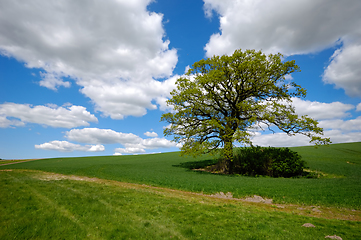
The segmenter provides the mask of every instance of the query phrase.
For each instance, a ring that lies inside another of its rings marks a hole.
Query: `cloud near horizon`
[[[270,146],[275,147],[289,147],[306,146],[313,144],[309,143],[310,139],[303,135],[288,136],[286,133],[262,134],[259,131],[252,139],[253,145],[258,146],[262,146],[266,147]],[[332,143],[361,142],[361,131],[355,132],[347,132],[339,130],[328,130],[324,132],[324,137],[327,137],[331,139]]]
[[[90,152],[100,152],[105,150],[104,146],[102,145],[89,145],[83,146],[78,144],[74,144],[66,141],[50,141],[52,142],[44,143],[39,145],[35,145],[35,148],[45,150],[53,150],[63,152],[83,151]]]
[[[327,137],[331,139],[332,143],[353,142],[361,141],[361,117],[357,117],[352,120],[352,115],[349,111],[356,109],[357,112],[361,103],[356,106],[349,104],[344,104],[339,102],[325,103],[314,101],[303,100],[298,98],[293,98],[293,105],[298,115],[306,115],[318,121],[320,127],[324,129],[324,137]],[[257,128],[250,133],[254,134],[252,140],[254,145],[264,146],[283,147],[306,146],[311,144],[308,137],[300,134],[293,136],[289,136],[285,133],[281,132],[277,132],[272,134],[263,132],[263,131]],[[264,129],[267,129],[267,126],[263,126]],[[351,118],[346,120],[342,118]]]
[[[176,143],[170,141],[164,138],[160,138],[156,137],[156,133],[147,133],[144,135],[148,135],[152,138],[144,139],[136,135],[131,133],[127,133],[117,132],[113,130],[109,129],[89,128],[84,128],[82,129],[73,129],[65,133],[65,138],[73,142],[83,143],[88,144],[95,144],[89,147],[89,145],[83,146],[76,144],[71,143],[67,141],[57,141],[57,140],[45,143],[39,145],[35,145],[36,148],[49,150],[64,151],[69,151],[67,152],[76,151],[82,149],[85,151],[90,151],[90,149],[102,151],[105,149],[103,144],[120,144],[125,148],[116,148],[114,153],[122,154],[145,153],[146,149],[168,148],[175,147],[180,147],[180,145]]]
[[[322,103],[323,102],[305,100],[298,98],[292,98],[292,104],[295,108],[298,115],[306,115],[317,120],[333,119],[338,118],[342,118],[352,116],[348,111],[355,109],[355,106],[351,104],[345,104],[340,102]]]

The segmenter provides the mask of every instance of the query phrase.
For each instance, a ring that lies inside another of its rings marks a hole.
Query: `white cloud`
[[[267,1],[258,0],[250,1],[231,0],[227,1],[219,0],[204,0],[205,15],[211,18],[213,10],[219,14],[220,26],[220,33],[213,34],[205,47],[207,57],[215,55],[231,54],[237,49],[252,49],[261,50],[266,53],[275,53],[280,52],[285,55],[303,54],[314,53],[342,43],[342,47],[336,50],[329,65],[325,70],[323,77],[325,83],[333,84],[338,88],[343,88],[349,96],[361,96],[361,48],[361,20],[359,16],[361,11],[361,4],[359,0],[350,0],[346,3],[338,0],[301,0],[285,1],[281,0]]]
[[[26,123],[34,123],[54,127],[71,128],[81,126],[88,126],[90,122],[98,122],[98,119],[92,114],[87,111],[85,107],[72,105],[74,106],[61,107],[53,106],[34,106],[26,104],[6,103],[0,105],[0,126],[6,127],[15,126],[22,126]],[[22,121],[16,120],[8,119],[13,118],[19,119]]]
[[[52,142],[44,143],[39,145],[35,145],[35,149],[52,150],[64,152],[83,151],[91,152],[95,152],[104,151],[105,149],[103,145],[94,145],[88,146],[90,145],[83,146],[78,144],[74,144],[66,141],[50,141]]]
[[[330,119],[346,117],[350,115],[347,111],[348,111],[355,108],[354,106],[350,104],[346,104],[339,102],[325,103],[314,101],[303,100],[298,98],[293,98],[292,100],[297,114],[302,115],[307,115],[317,120]]]
[[[330,84],[334,84],[338,88],[342,88],[345,90],[346,94],[352,97],[361,97],[361,37],[359,40],[359,44],[348,44],[340,49],[336,50],[331,58],[331,62],[325,70],[323,76],[323,82]]]
[[[177,147],[181,147],[180,144],[175,143],[168,140],[164,138],[152,138],[150,139],[142,139],[137,143],[136,144],[130,143],[122,144],[126,147],[124,148],[116,148],[114,152],[122,154],[126,153],[131,154],[141,153],[145,153],[147,148],[148,149],[166,148]]]
[[[306,115],[319,121],[319,127],[324,128],[324,137],[327,137],[331,139],[332,143],[350,142],[361,141],[361,116],[354,119],[343,120],[340,118],[349,117],[352,115],[347,112],[355,108],[355,106],[338,102],[327,103],[307,101],[297,98],[293,98],[293,104],[295,107],[297,115]],[[251,134],[253,134],[252,141],[254,145],[280,147],[288,147],[312,145],[309,141],[310,139],[303,135],[288,136],[286,133],[280,132],[269,134],[269,131],[262,131],[258,128],[254,128]],[[267,126],[262,126],[262,129],[267,130]]]
[[[138,0],[126,1],[122,0],[96,1],[50,1],[44,0],[26,1],[0,1],[0,54],[16,58],[30,68],[38,68],[43,69],[40,85],[54,90],[62,86],[69,87],[71,83],[62,78],[69,77],[82,87],[82,92],[95,103],[96,109],[115,119],[121,119],[128,115],[141,116],[145,114],[147,109],[154,109],[158,107],[151,102],[158,97],[166,97],[170,92],[169,87],[174,85],[174,80],[168,80],[161,82],[154,79],[170,77],[177,62],[177,53],[175,49],[169,49],[169,40],[163,40],[165,34],[162,24],[163,15],[147,11],[147,6],[152,0]]]
[[[271,53],[280,52],[286,55],[301,54],[316,52],[334,45],[344,36],[354,34],[359,28],[361,21],[359,14],[361,7],[359,0],[351,0],[346,3],[336,0],[301,0],[285,1],[281,0],[267,1],[258,0],[254,1],[247,1],[231,0],[227,1],[219,0],[204,0],[205,13],[209,16],[212,11],[218,12],[219,16],[221,33],[213,34],[205,48],[207,52],[207,56],[230,54],[235,50],[240,48],[245,49],[253,49],[262,50],[267,53]]]
[[[356,111],[361,111],[361,103],[359,103],[356,108]]]
[[[319,126],[323,128],[324,129],[329,129],[347,131],[361,131],[361,116],[360,116],[355,119],[345,120],[338,119],[336,120],[328,120],[320,121]]]
[[[253,145],[258,146],[262,146],[269,147],[267,146],[276,147],[288,147],[303,146],[310,145],[309,140],[309,138],[303,135],[288,136],[286,133],[265,134],[261,134],[259,131],[252,139],[252,141]]]
[[[71,83],[67,81],[63,81],[62,78],[62,76],[59,76],[55,73],[40,73],[41,77],[42,75],[42,80],[39,82],[40,86],[43,86],[56,91],[59,86],[63,86],[69,88],[71,85]]]
[[[287,74],[286,76],[285,74],[285,80],[289,81],[292,80],[293,80],[293,78],[291,74]]]
[[[178,146],[179,148],[179,145],[164,138],[152,138],[150,139],[143,139],[141,143],[144,147],[148,149],[163,148],[169,148]]]
[[[134,144],[139,143],[142,139],[138,136],[131,133],[123,133],[114,131],[110,129],[87,128],[82,129],[73,129],[67,132],[66,133],[66,138],[70,140],[82,143],[97,144],[110,144],[119,143],[124,145],[127,144]]]
[[[163,126],[163,129],[167,129],[171,128],[172,124],[168,124],[167,126]]]
[[[341,130],[328,130],[330,131],[325,131],[324,134],[325,136],[330,138],[333,143],[338,143],[355,142],[360,142],[361,140],[361,131],[351,132],[345,132]]]
[[[117,148],[113,151],[115,151],[114,155],[131,154],[145,153],[146,152],[145,149],[141,148],[134,148],[130,147],[128,148]]]
[[[104,116],[109,116],[114,119],[122,119],[128,115],[137,116],[139,117],[145,115],[148,109],[157,109],[156,105],[151,102],[154,100],[160,105],[161,110],[167,110],[166,102],[166,97],[170,97],[170,93],[175,87],[175,83],[177,76],[174,76],[162,82],[157,81],[152,79],[144,82],[128,81],[125,82],[121,81],[110,83],[95,80],[90,84],[85,86],[81,91],[92,99],[96,106],[96,110],[103,112]]]
[[[330,138],[332,143],[356,142],[361,141],[361,116],[354,119],[345,120],[339,119],[323,120],[319,122],[319,127],[324,128],[324,137]],[[289,147],[300,146],[313,145],[309,143],[309,138],[303,135],[288,136],[286,133],[278,132],[279,133],[270,134],[267,132],[261,132],[259,128],[256,132],[251,132],[254,136],[252,137],[252,141],[254,145],[264,146],[283,147]]]
[[[170,141],[164,138],[155,138],[143,139],[140,137],[131,133],[125,133],[117,132],[109,129],[87,128],[82,129],[73,129],[65,133],[68,140],[82,143],[95,144],[111,144],[118,143],[124,146],[124,148],[117,148],[116,152],[121,154],[128,153],[144,153],[148,149],[163,148],[180,147],[180,145]],[[155,136],[154,132],[147,135]]]
[[[268,147],[268,146],[275,147],[291,147],[302,146],[313,145],[309,142],[309,138],[303,135],[288,136],[287,134],[283,133],[267,134],[263,134],[259,133],[252,139],[253,145],[263,146]],[[329,130],[324,132],[324,137],[327,137],[331,139],[332,143],[357,142],[361,141],[361,131],[351,132],[347,132],[339,130]]]
[[[1,116],[1,113],[0,116],[0,128],[16,127],[19,126],[25,126],[25,123],[18,120],[12,120],[14,119],[10,120],[6,118],[8,117],[4,116]]]
[[[144,133],[145,136],[152,137],[158,137],[158,134],[154,132],[152,132],[146,131],[148,132]]]

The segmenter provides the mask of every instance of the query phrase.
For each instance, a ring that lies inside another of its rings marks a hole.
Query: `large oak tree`
[[[167,101],[168,106],[172,107],[173,111],[162,115],[161,120],[170,123],[169,127],[165,129],[164,134],[174,136],[173,141],[183,144],[181,150],[183,154],[196,155],[209,152],[221,148],[222,154],[219,165],[224,173],[232,173],[233,151],[233,143],[251,144],[251,129],[256,127],[261,128],[267,128],[271,130],[275,127],[289,135],[302,134],[310,138],[310,142],[317,144],[328,144],[330,140],[322,137],[323,129],[319,127],[317,121],[306,116],[299,116],[295,113],[295,109],[292,105],[292,98],[297,97],[301,98],[306,96],[306,90],[292,81],[286,80],[286,76],[296,71],[300,71],[294,60],[282,62],[282,54],[273,54],[265,55],[261,51],[249,50],[236,50],[233,55],[216,56],[198,61],[190,68],[185,77],[180,77],[176,83],[176,88],[171,93],[172,98]]]

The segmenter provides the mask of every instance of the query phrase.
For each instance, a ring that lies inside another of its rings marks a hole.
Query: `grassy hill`
[[[197,166],[214,160],[206,156],[197,159],[180,157],[178,152],[148,155],[45,159],[0,166],[0,239],[241,239],[323,239],[327,236],[337,235],[345,239],[361,239],[361,213],[360,208],[361,180],[361,143],[334,144],[316,149],[312,147],[292,148],[300,153],[309,164],[310,170],[324,177],[311,179],[299,178],[292,179],[217,175],[193,171],[186,167]],[[255,195],[273,199],[273,204],[251,203],[237,199]],[[231,192],[234,198],[228,198],[218,192]],[[306,222],[316,226],[310,228],[302,227]]]
[[[212,161],[212,157],[206,156],[197,159],[180,157],[178,152],[145,155],[72,158],[65,158],[47,159],[4,166],[0,166],[0,169],[32,169],[63,174],[85,176],[132,183],[136,183],[182,190],[212,194],[219,192],[231,192],[233,196],[239,198],[256,195],[273,199],[277,203],[294,203],[312,205],[334,206],[361,209],[361,143],[345,143],[315,148],[311,146],[307,147],[297,147],[292,149],[300,153],[303,159],[307,161],[309,168],[314,171],[326,174],[322,179],[298,179],[234,176],[225,176],[193,171],[179,166],[188,166],[193,162]]]

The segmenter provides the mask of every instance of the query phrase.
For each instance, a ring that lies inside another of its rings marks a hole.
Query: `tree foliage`
[[[233,55],[214,56],[194,63],[185,76],[179,78],[176,82],[177,88],[171,92],[172,98],[167,101],[168,106],[172,107],[173,111],[162,115],[161,120],[171,124],[164,131],[165,136],[174,135],[173,141],[183,144],[181,150],[183,154],[197,155],[210,152],[216,149],[222,149],[223,172],[232,172],[233,152],[233,142],[251,145],[252,128],[267,128],[272,131],[276,127],[289,135],[302,134],[310,138],[310,142],[317,144],[328,144],[330,140],[322,137],[323,129],[319,127],[317,121],[307,116],[299,116],[295,113],[295,109],[292,105],[292,98],[302,98],[306,96],[306,90],[292,81],[286,80],[286,76],[294,72],[300,71],[294,60],[282,62],[282,57],[281,53],[265,55],[261,51],[249,50],[236,50]]]

